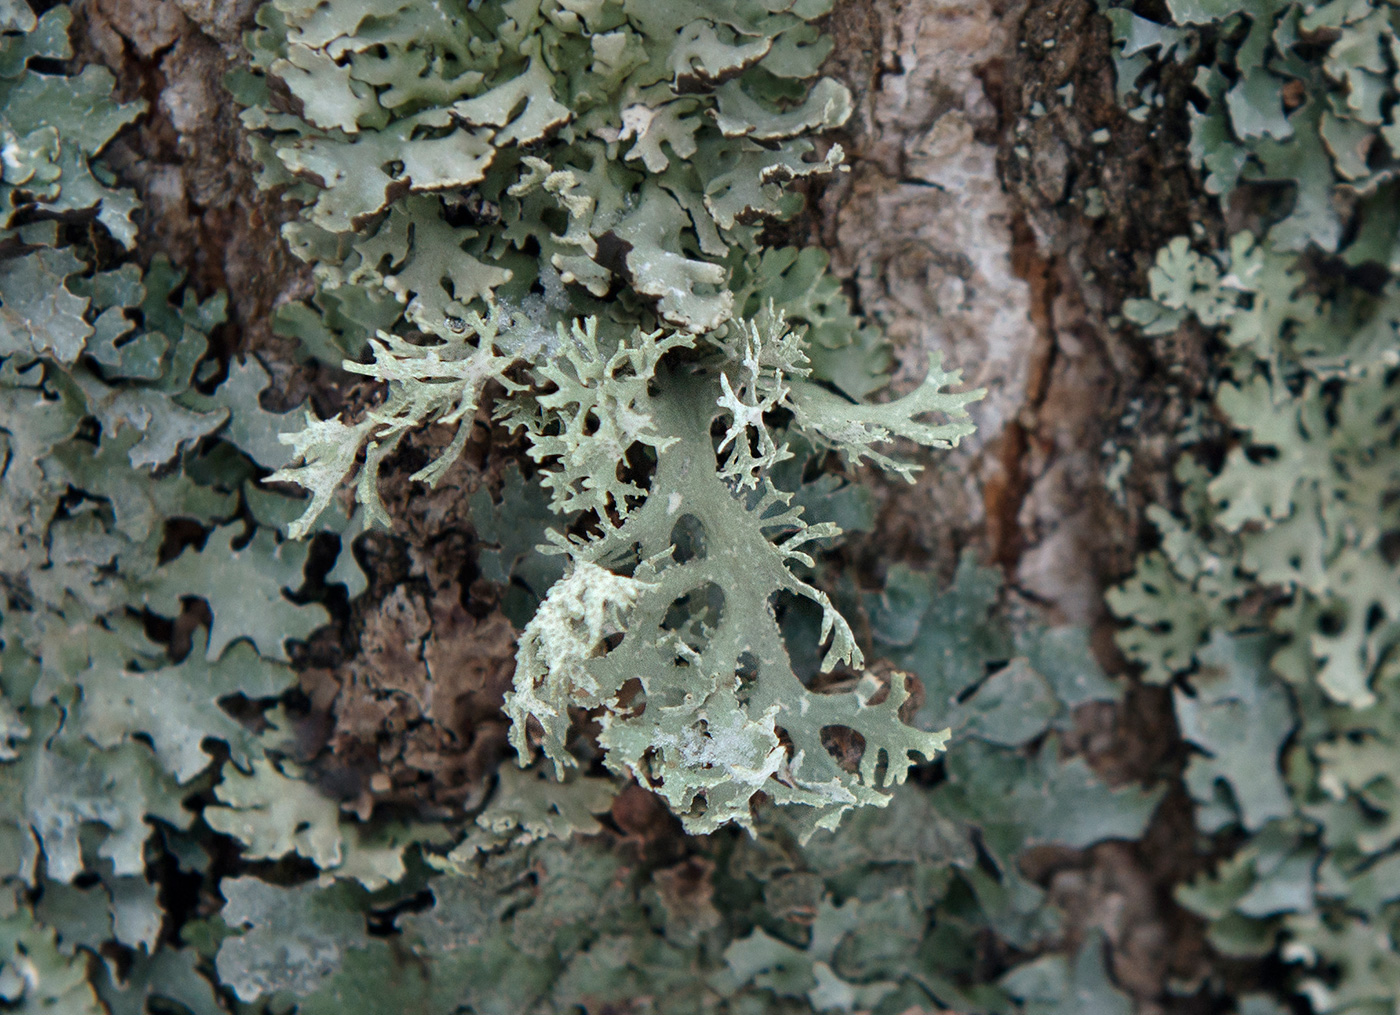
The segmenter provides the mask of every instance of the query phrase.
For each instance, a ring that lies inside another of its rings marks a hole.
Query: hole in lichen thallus
[[[804,684],[810,687],[819,682],[825,651],[822,639],[823,613],[821,607],[809,598],[782,591],[773,597],[774,613],[780,627],[792,671]]]
[[[857,772],[866,748],[865,738],[858,731],[843,725],[827,725],[821,729],[821,738],[823,746],[843,770],[853,773]]]
[[[684,564],[696,559],[703,560],[707,554],[707,548],[704,527],[698,518],[691,514],[685,514],[674,525],[670,537],[673,548],[673,560],[678,564]]]
[[[668,609],[661,626],[664,631],[674,633],[682,644],[697,655],[702,655],[707,649],[710,636],[722,621],[725,599],[722,589],[713,582],[706,582],[674,601]],[[678,649],[676,665],[690,665],[690,660],[685,652]]]
[[[744,651],[739,655],[735,669],[735,675],[737,679],[735,690],[736,699],[740,705],[747,707],[752,697],[758,688],[758,679],[761,669],[761,665],[757,656],[752,651]]]
[[[1347,616],[1344,609],[1338,607],[1327,611],[1320,616],[1317,621],[1317,629],[1323,636],[1333,638],[1337,637],[1344,631],[1347,621]]]
[[[625,681],[619,689],[616,699],[616,703],[611,710],[620,718],[635,718],[643,714],[646,709],[646,701],[643,684],[639,678],[633,677]]]

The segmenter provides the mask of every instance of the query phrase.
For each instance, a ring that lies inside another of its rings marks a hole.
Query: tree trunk
[[[1145,1012],[1186,1009],[1168,985],[1201,981],[1212,971],[1198,921],[1172,903],[1172,888],[1200,870],[1190,803],[1178,785],[1185,754],[1165,691],[1138,685],[1115,645],[1104,589],[1124,579],[1153,535],[1143,522],[1146,505],[1168,501],[1174,432],[1207,381],[1204,337],[1188,330],[1151,349],[1119,317],[1123,298],[1141,294],[1157,248],[1195,223],[1219,230],[1185,151],[1184,80],[1168,79],[1166,112],[1138,123],[1117,103],[1109,27],[1092,0],[841,0],[826,26],[837,42],[827,70],[852,89],[856,111],[840,136],[851,170],[810,187],[807,212],[781,229],[785,238],[824,247],[856,308],[891,337],[896,359],[893,392],[915,388],[934,350],[988,396],[976,407],[977,434],[907,484],[874,478],[877,526],[841,551],[867,589],[879,589],[901,563],[950,579],[965,549],[1005,574],[1003,611],[1086,628],[1100,664],[1129,687],[1122,702],[1078,708],[1061,745],[1113,786],[1168,785],[1169,793],[1140,841],[1030,850],[1021,868],[1066,914],[1062,927],[1039,946],[1072,953],[1099,928],[1108,937],[1111,977]],[[338,763],[310,762],[313,774],[367,815],[377,802],[448,810],[479,805],[505,742],[498,695],[508,686],[515,632],[479,574],[467,498],[478,488],[492,488],[519,447],[495,438],[469,452],[471,476],[432,495],[389,490],[399,528],[364,542],[369,586],[299,658],[308,717],[298,729],[311,748],[338,743]],[[309,267],[291,254],[278,231],[297,211],[275,191],[260,190],[239,112],[220,82],[246,60],[239,38],[251,24],[258,0],[80,0],[74,32],[79,59],[113,69],[120,98],[146,100],[149,113],[108,147],[105,158],[142,200],[139,260],[165,257],[189,272],[201,296],[227,290],[230,318],[217,335],[223,355],[256,355],[274,377],[263,406],[280,412],[308,399],[323,419],[367,403],[371,389],[356,378],[298,360],[294,342],[272,332],[272,311],[315,290]],[[441,660],[478,668],[473,739],[461,744],[423,719],[356,718],[335,681],[369,658],[386,688]],[[615,820],[642,829],[643,848],[686,854],[648,805],[628,795]]]

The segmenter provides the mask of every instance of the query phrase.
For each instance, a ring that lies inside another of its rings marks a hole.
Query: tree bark
[[[842,0],[828,25],[838,41],[829,71],[853,89],[857,111],[842,138],[852,171],[814,189],[808,214],[790,229],[828,250],[856,305],[890,336],[896,351],[895,392],[915,386],[933,350],[989,394],[977,408],[978,434],[909,485],[880,480],[878,528],[845,550],[875,586],[899,560],[949,574],[966,546],[1006,573],[1008,608],[1088,627],[1108,672],[1126,675],[1102,592],[1128,572],[1145,539],[1143,508],[1166,499],[1171,435],[1207,373],[1200,336],[1150,351],[1117,318],[1122,298],[1143,291],[1146,269],[1162,241],[1196,223],[1217,229],[1186,159],[1183,123],[1169,114],[1138,124],[1117,107],[1108,27],[1091,0]],[[275,307],[313,292],[309,269],[290,254],[278,233],[295,209],[255,185],[256,168],[222,78],[244,60],[239,36],[249,25],[258,0],[82,0],[75,32],[80,59],[102,62],[117,74],[121,99],[144,98],[150,113],[105,154],[143,202],[139,258],[167,257],[190,273],[203,294],[227,289],[231,316],[221,335],[227,353],[257,354],[274,375],[275,410],[310,399],[323,417],[364,396],[347,378],[300,362],[268,323]],[[1040,851],[1030,873],[1068,913],[1064,942],[1073,946],[1094,926],[1109,934],[1115,978],[1148,1012],[1164,1007],[1168,980],[1199,979],[1204,971],[1200,927],[1170,902],[1171,887],[1195,870],[1189,804],[1178,789],[1141,842]],[[409,589],[404,577],[469,530],[461,489],[418,503],[405,530],[376,544],[370,590],[319,662],[343,662],[369,650],[470,622],[483,640],[442,643],[441,651],[509,653],[497,620],[433,596],[463,592],[463,573]],[[1123,705],[1082,711],[1071,747],[1112,782],[1178,779],[1184,753],[1164,693],[1134,687]],[[467,764],[476,783],[499,745],[499,729]],[[1168,96],[1187,87],[1183,71]]]

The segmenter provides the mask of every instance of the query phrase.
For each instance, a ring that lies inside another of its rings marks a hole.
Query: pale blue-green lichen
[[[508,710],[521,763],[530,760],[529,721],[543,724],[545,753],[563,770],[570,707],[603,708],[606,764],[659,789],[693,831],[749,822],[755,794],[804,806],[826,827],[852,806],[888,801],[879,785],[900,783],[911,764],[932,758],[943,740],[899,721],[904,678],[895,678],[882,705],[869,704],[879,683],[842,695],[812,695],[792,673],[776,619],[779,595],[803,596],[821,606],[825,667],[862,664],[846,620],[793,569],[813,566],[801,545],[840,534],[832,523],[809,526],[771,475],[794,439],[911,478],[916,468],[877,449],[899,438],[947,448],[971,431],[965,406],[980,395],[944,392],[959,379],[935,362],[918,391],[885,405],[854,402],[879,382],[859,361],[866,331],[834,332],[820,258],[764,254],[763,223],[789,216],[800,203],[786,184],[840,166],[839,145],[817,158],[812,135],[843,124],[852,110],[846,86],[818,74],[829,47],[808,25],[829,10],[823,3],[665,8],[627,2],[467,4],[400,2],[374,16],[362,3],[273,0],[250,39],[254,72],[235,83],[272,183],[305,202],[302,218],[284,230],[295,251],[315,265],[325,322],[344,297],[373,310],[372,364],[346,360],[345,369],[387,383],[387,400],[355,422],[309,418],[302,432],[286,435],[296,458],[268,479],[298,483],[313,493],[306,513],[288,532],[306,536],[348,475],[358,469],[356,496],[371,522],[391,524],[378,498],[379,469],[407,433],[434,422],[456,427],[456,438],[411,479],[436,486],[460,453],[489,382],[499,385],[494,417],[525,435],[556,513],[584,513],[587,537],[554,540],[572,566],[526,631]],[[604,633],[570,616],[589,586],[627,587]],[[821,741],[829,728],[856,729],[868,745],[857,773],[842,771]],[[674,528],[694,520],[703,556],[673,560]],[[278,110],[269,87],[278,80],[300,101],[301,117]],[[641,682],[642,698],[623,704],[618,697],[629,682]],[[604,636],[623,633],[622,642],[598,659]],[[810,279],[792,292],[794,270]]]
[[[1392,1010],[1400,997],[1400,888],[1390,853],[1400,841],[1400,569],[1393,542],[1400,531],[1400,293],[1395,284],[1395,82],[1396,10],[1388,3],[1173,2],[1174,25],[1152,25],[1122,9],[1112,12],[1122,46],[1121,83],[1150,82],[1149,48],[1163,56],[1214,53],[1194,78],[1204,104],[1192,111],[1192,153],[1210,191],[1225,196],[1256,181],[1282,186],[1256,233],[1240,232],[1220,251],[1179,236],[1161,251],[1150,274],[1150,297],[1129,302],[1124,313],[1149,335],[1168,333],[1192,319],[1220,336],[1212,421],[1198,457],[1188,454],[1178,462],[1179,508],[1152,510],[1162,544],[1108,600],[1130,622],[1119,641],[1152,681],[1172,683],[1182,735],[1199,750],[1184,773],[1202,831],[1236,835],[1230,856],[1177,894],[1183,903],[1209,919],[1212,945],[1232,957],[1277,954],[1297,968],[1291,984],[1319,1012]]]

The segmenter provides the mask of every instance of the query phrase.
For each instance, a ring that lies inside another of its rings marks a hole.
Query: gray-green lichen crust
[[[841,163],[839,145],[819,156],[811,135],[844,123],[852,107],[844,85],[816,77],[832,43],[810,23],[830,11],[826,2],[661,4],[609,0],[482,3],[418,0],[383,4],[270,2],[258,14],[264,29],[249,36],[255,72],[234,81],[268,185],[281,185],[306,205],[302,220],[285,228],[292,249],[317,267],[323,322],[302,311],[288,311],[286,327],[333,333],[354,353],[369,335],[398,321],[445,338],[477,300],[494,301],[530,323],[517,340],[549,343],[554,324],[588,314],[703,333],[773,300],[794,319],[813,326],[818,372],[857,396],[869,392],[885,362],[876,337],[851,319],[815,252],[762,251],[757,239],[764,221],[789,216],[802,202],[784,185]],[[273,85],[290,93],[301,117],[272,104]]]
[[[99,157],[113,136],[143,113],[143,104],[116,101],[111,73],[94,66],[68,74],[70,10],[55,6],[38,17],[20,0],[0,4],[0,542],[0,1005],[16,1011],[104,1012],[83,944],[124,950],[145,959],[157,949],[164,918],[158,887],[146,878],[148,861],[163,835],[183,836],[196,821],[184,799],[210,785],[218,766],[209,746],[236,767],[262,755],[260,738],[218,704],[231,695],[269,702],[293,683],[284,641],[303,638],[327,618],[320,605],[291,603],[282,588],[301,586],[307,547],[285,542],[243,512],[239,492],[259,471],[286,461],[276,438],[282,419],[257,405],[269,375],[255,360],[229,362],[221,380],[209,355],[211,332],[224,319],[222,296],[201,301],[183,285],[182,274],[157,256],[145,271],[120,256],[135,244],[135,195],[119,187]],[[213,624],[192,629],[192,651],[177,661],[149,635],[141,618],[173,620],[192,596],[207,600]],[[166,996],[188,999],[200,1011],[214,993],[193,971],[194,955],[165,954]],[[209,536],[202,549],[166,543],[173,519]]]
[[[606,764],[657,789],[695,832],[750,820],[755,794],[806,808],[813,827],[830,827],[851,806],[888,801],[881,789],[939,750],[943,739],[902,723],[903,677],[840,694],[812,694],[793,673],[774,612],[784,594],[818,604],[827,668],[862,663],[846,621],[797,571],[814,563],[800,546],[840,534],[834,523],[809,526],[773,474],[795,440],[911,478],[914,467],[876,449],[899,438],[942,449],[971,431],[965,406],[981,393],[945,393],[959,378],[932,361],[926,383],[906,398],[874,406],[855,400],[880,384],[878,340],[852,320],[812,252],[764,251],[760,231],[801,205],[788,183],[840,166],[839,145],[819,155],[813,136],[845,122],[852,105],[845,86],[817,75],[831,45],[810,23],[829,11],[824,3],[649,4],[629,0],[391,3],[273,1],[249,38],[254,71],[235,83],[265,164],[265,181],[304,203],[301,219],[285,228],[291,246],[315,266],[322,331],[340,330],[347,351],[369,343],[374,362],[345,361],[346,369],[387,383],[387,400],[354,422],[312,419],[288,440],[296,459],[270,479],[299,483],[314,495],[289,534],[304,537],[351,473],[367,520],[391,525],[377,494],[379,466],[408,433],[431,422],[456,426],[456,440],[412,478],[436,485],[460,453],[489,382],[501,385],[495,418],[524,433],[557,514],[584,514],[587,537],[553,539],[570,566],[524,634],[509,711],[521,763],[531,760],[530,722],[542,726],[544,750],[563,772],[571,707],[601,710]],[[856,771],[841,769],[821,740],[832,729],[856,731],[867,746]],[[679,559],[676,534],[688,524],[701,550]],[[296,101],[273,102],[274,83]]]
[[[1162,543],[1109,598],[1114,609],[1129,622],[1119,642],[1153,682],[1171,683],[1183,736],[1198,749],[1184,772],[1202,831],[1231,835],[1232,850],[1213,872],[1180,889],[1178,899],[1210,920],[1210,940],[1232,957],[1276,954],[1296,968],[1291,984],[1318,1013],[1393,1011],[1400,998],[1400,881],[1393,852],[1400,843],[1400,478],[1400,317],[1394,175],[1400,143],[1395,121],[1400,10],[1379,0],[1320,3],[1169,0],[1174,24],[1157,24],[1122,9],[1110,10],[1122,44],[1121,87],[1151,90],[1150,56],[1211,57],[1195,72],[1200,104],[1192,113],[1191,151],[1210,190],[1223,196],[1261,181],[1271,187],[1249,195],[1260,212],[1258,233],[1240,232],[1218,251],[1180,236],[1158,253],[1147,298],[1128,302],[1124,314],[1150,336],[1168,333],[1192,319],[1220,336],[1212,415],[1199,414],[1182,443],[1200,447],[1177,463],[1180,507],[1151,509]]]

